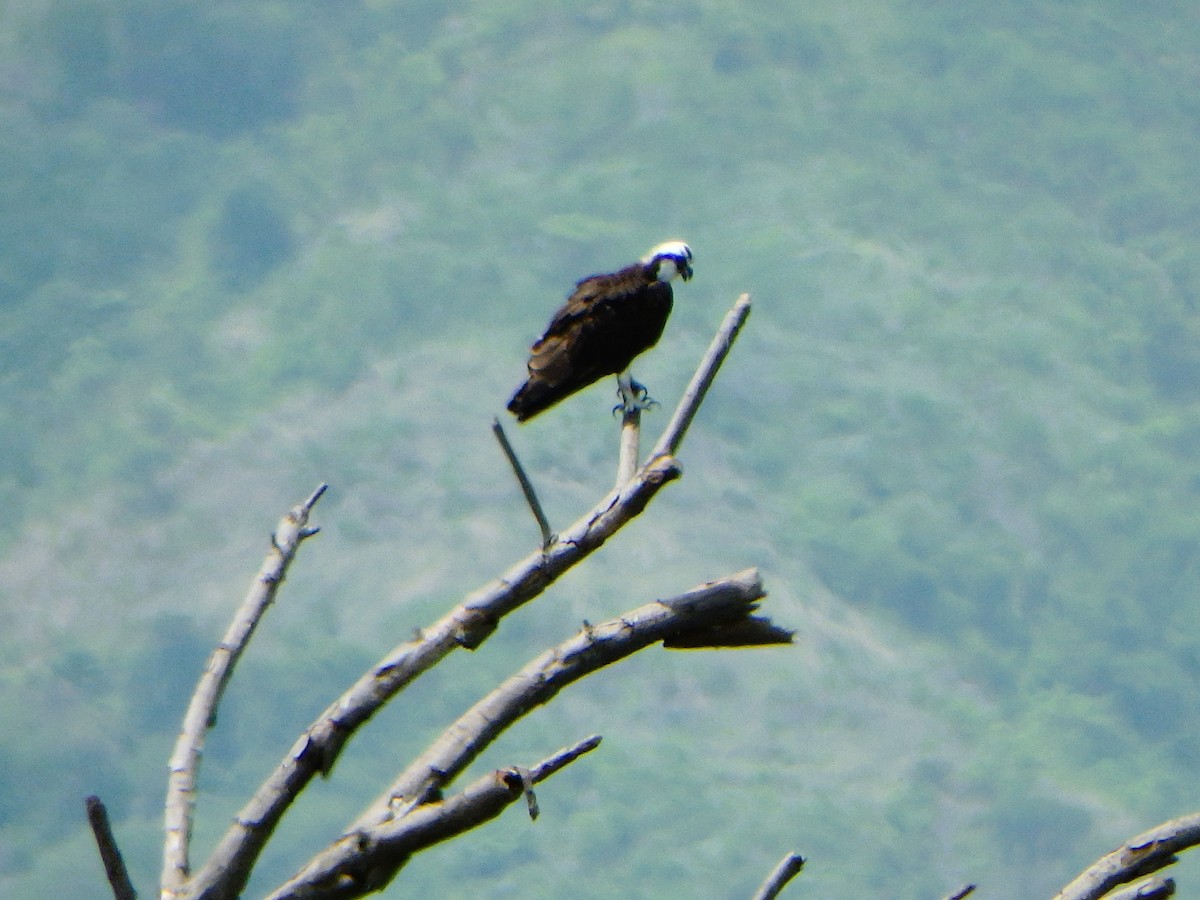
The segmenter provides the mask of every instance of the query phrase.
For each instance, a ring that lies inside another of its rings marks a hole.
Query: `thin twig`
[[[598,735],[593,735],[571,746],[563,748],[528,770],[529,778],[532,784],[537,784],[547,779],[583,755],[597,748],[602,741],[602,737]]]
[[[1090,866],[1057,894],[1053,900],[1098,900],[1118,886],[1135,880],[1177,862],[1177,854],[1200,844],[1200,813],[1194,813],[1161,824],[1135,837]]]
[[[751,310],[751,302],[749,293],[743,293],[737,300],[725,318],[686,390],[669,423],[651,453],[651,459],[666,455],[674,456],[720,367],[733,345]]]
[[[327,489],[327,484],[320,484],[308,498],[284,516],[272,536],[271,547],[253,583],[221,641],[210,656],[193,694],[170,760],[164,821],[165,835],[161,881],[163,896],[170,897],[183,891],[187,881],[196,778],[206,733],[215,720],[217,707],[237,662],[281,584],[301,542],[318,531],[306,525],[313,507]]]
[[[788,852],[762,884],[753,896],[752,900],[774,900],[790,880],[794,878],[801,870],[805,861],[798,853]]]
[[[962,900],[975,891],[977,885],[971,884],[966,884],[946,897],[945,900]]]
[[[383,824],[367,833],[358,833],[340,842],[318,857],[299,875],[270,895],[268,900],[346,900],[378,891],[417,852],[460,835],[498,816],[506,808],[526,794],[528,782],[539,783],[599,745],[600,736],[593,736],[555,754],[528,770],[518,771],[517,767],[487,773],[445,801],[428,804],[410,816]]]
[[[542,534],[542,548],[546,549],[552,544],[555,538],[532,484],[514,451],[498,418],[494,418],[492,429],[518,481],[522,491]]]
[[[96,841],[107,878],[113,891],[115,900],[136,900],[136,894],[110,824],[106,808],[99,796],[91,795],[86,798],[85,803],[89,823]]]
[[[562,688],[612,663],[657,642],[749,618],[765,594],[757,569],[749,569],[699,586],[679,596],[653,602],[600,625],[587,625],[572,637],[541,654],[474,705],[442,733],[347,830],[349,834],[378,824],[428,801],[448,784],[509,726],[536,707],[548,703]]]

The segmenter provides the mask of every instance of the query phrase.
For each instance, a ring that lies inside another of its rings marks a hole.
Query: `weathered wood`
[[[272,900],[306,897],[355,897],[363,894],[346,887],[324,894],[322,884],[371,884],[374,891],[390,880],[411,855],[452,833],[472,828],[455,796],[443,799],[444,789],[508,727],[532,710],[552,700],[566,686],[672,635],[685,634],[691,629],[706,633],[715,624],[750,615],[765,594],[757,570],[751,569],[708,583],[673,598],[649,603],[602,624],[585,626],[574,636],[538,656],[469,709],[405,769],[395,782],[368,807],[338,840],[317,855]],[[407,835],[389,850],[378,851],[392,868],[387,872],[378,860],[370,863],[371,879],[356,877],[363,864],[365,849],[386,843],[384,835]],[[409,818],[420,820],[420,834],[438,837],[423,844],[402,827]],[[500,812],[487,803],[474,808],[480,823]],[[439,824],[436,816],[446,816],[453,821]]]
[[[1165,822],[1135,837],[1091,865],[1058,893],[1053,900],[1098,900],[1117,887],[1157,871],[1177,861],[1177,854],[1200,844],[1200,812]]]
[[[803,868],[805,861],[798,853],[788,852],[760,886],[753,896],[752,900],[774,900],[783,889]]]
[[[222,639],[210,656],[191,699],[170,759],[164,818],[165,833],[161,879],[162,897],[182,896],[188,881],[190,846],[197,774],[206,734],[215,721],[220,699],[239,659],[266,610],[272,603],[301,542],[319,530],[306,525],[313,507],[328,488],[321,483],[306,500],[289,511],[281,520],[271,539],[271,546],[257,575]]]

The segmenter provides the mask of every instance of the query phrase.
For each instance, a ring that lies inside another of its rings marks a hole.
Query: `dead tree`
[[[536,597],[641,512],[661,488],[682,475],[675,456],[706,392],[750,312],[749,295],[743,295],[728,313],[672,417],[645,463],[639,464],[640,411],[628,411],[622,420],[617,485],[572,525],[554,535],[529,481],[497,422],[495,429],[542,532],[541,546],[410,639],[400,643],[333,701],[301,734],[239,812],[207,860],[197,863],[190,858],[199,766],[206,735],[238,661],[278,591],[300,546],[319,530],[308,523],[326,487],[322,485],[280,520],[263,564],[222,639],[212,651],[189,704],[169,764],[160,891],[163,900],[232,900],[240,895],[277,824],[315,776],[329,777],[343,747],[382,706],[456,649],[477,649],[497,628],[504,617]],[[599,735],[579,739],[532,765],[512,765],[490,773],[450,794],[451,784],[480,753],[507,728],[573,682],[656,643],[668,648],[743,647],[790,643],[791,633],[754,614],[765,595],[757,570],[747,569],[666,599],[649,602],[605,623],[590,625],[535,658],[476,703],[401,772],[356,819],[269,895],[273,898],[353,898],[383,889],[415,854],[435,844],[462,835],[524,798],[530,817],[538,816],[534,787],[600,744]],[[114,895],[119,900],[136,896],[101,801],[88,798],[88,814]],[[800,868],[790,855],[762,889],[773,896]]]

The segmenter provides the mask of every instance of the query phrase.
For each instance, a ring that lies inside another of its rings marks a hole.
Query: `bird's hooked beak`
[[[683,281],[689,281],[693,274],[693,268],[686,259],[681,259],[676,262],[677,269]]]

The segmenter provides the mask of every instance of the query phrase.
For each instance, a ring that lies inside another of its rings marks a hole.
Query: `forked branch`
[[[604,667],[662,640],[666,646],[689,635],[705,635],[715,628],[742,621],[767,621],[752,615],[765,593],[757,570],[749,569],[699,586],[679,596],[652,602],[599,625],[585,625],[576,635],[541,654],[473,706],[407,768],[349,829],[348,833],[380,823],[430,799],[449,783],[509,726],[536,707],[549,702],[564,687]],[[793,634],[780,629],[776,643],[789,643]]]
[[[439,833],[429,807],[447,816],[458,816],[458,807],[439,802],[443,790],[502,732],[534,708],[550,701],[560,690],[594,672],[651,645],[749,619],[765,595],[757,572],[752,569],[701,586],[676,597],[650,603],[597,626],[587,625],[574,636],[537,657],[463,714],[347,829],[346,834],[315,857],[275,898],[310,896],[359,896],[351,893],[311,893],[319,885],[350,880],[353,873],[361,870],[363,848],[375,846],[382,833],[397,829],[408,819],[420,818],[422,830]],[[371,865],[373,889],[385,884],[418,848],[405,844],[405,854],[388,856],[392,869],[388,872],[379,861]],[[790,641],[791,633],[780,631],[779,643]],[[308,892],[301,892],[300,885],[308,885]]]
[[[507,807],[530,793],[530,785],[540,783],[600,744],[600,736],[594,736],[558,752],[531,768],[512,767],[488,773],[470,784],[461,792],[444,801],[428,804],[405,818],[390,822],[355,837],[359,842],[353,849],[344,867],[310,871],[311,877],[293,879],[269,896],[268,900],[339,900],[359,897],[381,890],[396,872],[417,852],[458,836],[496,817]]]

